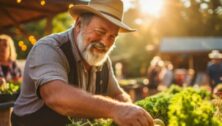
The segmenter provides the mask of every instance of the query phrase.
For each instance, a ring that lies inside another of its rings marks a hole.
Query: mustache
[[[109,50],[109,47],[106,47],[103,43],[99,42],[93,42],[89,45],[93,48],[95,48],[99,50],[99,51],[106,52]]]

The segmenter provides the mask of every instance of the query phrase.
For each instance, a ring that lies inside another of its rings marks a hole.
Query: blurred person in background
[[[195,70],[191,68],[188,68],[187,71],[186,78],[184,84],[185,87],[189,86],[193,86],[193,84],[195,80]]]
[[[160,75],[163,65],[164,67],[164,62],[162,60],[159,56],[155,56],[155,58],[154,56],[152,60],[151,60],[149,68],[148,67],[147,77],[149,81],[148,86],[149,89],[153,90],[157,90],[157,88],[160,83]]]
[[[185,82],[187,78],[187,70],[183,68],[178,68],[174,70],[174,74],[173,83],[174,84],[178,86],[182,87],[186,86]]]
[[[161,69],[160,77],[161,85],[167,88],[168,87],[170,87],[172,83],[174,77],[173,68],[173,64],[169,61],[164,61],[164,66],[162,70]]]
[[[208,55],[210,59],[209,63],[207,65],[207,73],[209,77],[209,83],[211,87],[212,91],[213,91],[216,86],[221,83],[222,85],[222,54],[217,50],[212,50],[212,52]]]
[[[18,66],[16,62],[16,58],[17,56],[16,51],[14,45],[14,43],[11,37],[7,35],[1,34],[0,37],[0,85],[7,82],[12,82],[16,84],[20,82],[22,74],[21,75],[21,70]]]
[[[68,116],[75,118],[110,118],[120,126],[153,126],[153,119],[147,111],[140,107],[133,104],[129,96],[119,85],[114,75],[110,58],[108,56],[114,47],[116,38],[120,32],[133,32],[135,30],[126,25],[123,21],[123,2],[120,0],[91,0],[88,5],[75,5],[69,9],[72,16],[75,20],[75,26],[64,32],[47,36],[39,40],[30,52],[27,58],[24,73],[24,77],[20,95],[19,96],[15,103],[12,115],[12,126],[64,126],[69,123]]]

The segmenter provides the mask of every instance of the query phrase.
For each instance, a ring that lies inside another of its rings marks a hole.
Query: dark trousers
[[[68,118],[57,113],[45,106],[41,108],[41,109],[34,113],[22,116],[18,116],[13,112],[11,116],[11,120],[12,126],[66,126],[69,122]]]

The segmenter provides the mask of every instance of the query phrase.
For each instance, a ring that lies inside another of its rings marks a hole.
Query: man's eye
[[[105,31],[99,30],[97,29],[95,30],[97,34],[102,35],[106,34],[105,33]]]
[[[111,36],[110,39],[111,41],[115,41],[116,39],[116,37],[115,36]]]

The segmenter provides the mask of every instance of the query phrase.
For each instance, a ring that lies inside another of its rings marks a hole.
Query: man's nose
[[[110,48],[114,42],[110,40],[107,36],[104,36],[101,40],[100,42],[105,45],[106,48]]]

